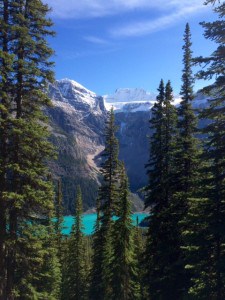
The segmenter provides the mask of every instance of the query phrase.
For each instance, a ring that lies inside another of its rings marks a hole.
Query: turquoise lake
[[[96,213],[92,213],[94,214],[89,214],[83,215],[82,220],[83,218],[84,233],[85,235],[89,235],[93,233],[94,229],[94,227],[97,215]],[[63,233],[67,235],[70,234],[72,226],[74,222],[74,217],[72,216],[66,216],[64,217],[64,221],[63,228],[64,226]],[[144,213],[136,213],[132,214],[132,219],[134,226],[136,223],[138,217],[138,222],[140,223],[144,218],[148,216],[148,214]]]

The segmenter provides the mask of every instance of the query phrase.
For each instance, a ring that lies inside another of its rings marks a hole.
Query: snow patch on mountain
[[[155,94],[153,93],[148,92],[141,88],[119,88],[121,89],[117,89],[113,95],[107,95],[103,96],[104,100],[108,103],[123,102],[125,102],[146,101],[144,102],[149,101],[153,99],[155,99]]]
[[[61,108],[70,114],[75,112],[85,114],[85,115],[89,112],[95,115],[99,115],[113,107],[116,113],[119,112],[127,112],[127,113],[143,111],[150,111],[156,100],[157,95],[151,92],[147,92],[142,88],[121,88],[116,90],[114,94],[110,95],[105,95],[102,97],[84,87],[76,81],[65,78],[65,79],[58,80],[52,85],[50,85],[50,96],[54,105]],[[197,109],[201,109],[207,105],[207,97],[201,93],[197,93],[192,106]],[[174,105],[178,106],[181,100],[180,96],[175,95],[173,103]]]
[[[103,97],[105,106],[108,111],[112,106],[114,108],[115,112],[131,112],[146,111],[150,111],[156,101],[156,99],[157,95],[154,93],[145,91],[144,89],[140,88],[120,88],[122,89],[117,89],[113,95],[104,95]],[[174,98],[173,104],[178,106],[181,100],[180,96],[175,95]]]
[[[104,95],[103,97],[106,108],[106,109],[110,109],[112,107],[114,108],[115,112],[125,111],[126,112],[147,111],[151,110],[150,109],[153,105],[155,101],[156,95],[153,93],[148,92],[141,88],[119,88],[121,89],[117,89],[113,95]]]
[[[54,84],[49,85],[49,94],[53,102],[54,106],[62,108],[65,111],[69,113],[76,111],[82,114],[85,113],[90,112],[95,115],[101,115],[105,110],[104,102],[102,97],[97,95],[80,84],[73,80],[65,78],[65,79],[55,81]]]
[[[210,105],[209,100],[212,99],[208,96],[207,96],[200,92],[197,92],[193,101],[193,108],[198,109],[200,110],[205,108]]]
[[[66,79],[58,80],[56,81],[56,85],[57,85],[62,95],[66,101],[70,102],[74,102],[74,100],[80,101],[78,100],[80,100],[86,103],[91,106],[94,106],[95,104],[95,100],[97,96],[95,93],[89,90],[80,84],[73,80],[72,80],[65,78]]]
[[[105,106],[108,111],[112,106],[114,108],[115,112],[130,112],[145,111],[149,111],[153,105],[154,103],[154,101],[147,101],[149,102],[141,101],[135,101],[131,102],[121,102],[109,103],[105,102]]]

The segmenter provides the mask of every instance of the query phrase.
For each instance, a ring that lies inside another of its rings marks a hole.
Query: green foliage
[[[119,192],[119,197],[118,210],[117,214],[118,218],[115,222],[113,226],[113,251],[112,264],[113,268],[112,283],[112,299],[119,299],[123,300],[128,299],[140,299],[140,286],[138,281],[136,281],[139,272],[138,265],[138,261],[135,260],[135,253],[133,237],[133,229],[131,217],[131,205],[128,198],[129,191],[128,188],[128,179],[126,175],[124,166],[122,164],[121,168]]]
[[[91,283],[89,295],[89,299],[139,299],[140,293],[140,286],[137,280],[138,267],[135,258],[135,252],[133,242],[132,226],[130,217],[131,211],[128,196],[128,181],[126,176],[124,167],[118,160],[118,142],[115,136],[116,128],[114,124],[114,113],[112,108],[106,125],[106,135],[105,149],[103,153],[104,160],[102,167],[103,182],[100,188],[97,203],[97,213],[98,215],[93,238],[93,255],[91,275]],[[112,217],[116,215],[118,219],[115,222]]]
[[[58,179],[57,182],[57,188],[55,202],[55,228],[56,240],[56,244],[58,252],[58,256],[60,260],[61,264],[62,262],[62,255],[63,255],[62,251],[63,233],[62,235],[63,225],[63,220],[64,222],[63,215],[63,201],[62,186],[61,179]]]
[[[162,133],[163,131],[162,117],[163,115],[163,103],[165,99],[165,92],[164,83],[162,79],[158,89],[159,95],[158,93],[157,100],[152,109],[152,117],[150,122],[150,126],[154,129],[153,133],[151,137],[151,157],[149,162],[147,166],[148,167],[149,183],[148,190],[149,192],[145,203],[146,207],[151,206],[151,205],[160,201],[162,190],[161,177],[162,179],[162,165],[163,161],[162,157],[163,139]]]
[[[85,237],[82,232],[82,190],[87,198],[90,190],[97,188],[93,180],[83,181],[80,177],[75,180],[80,186],[75,193],[73,178],[69,176],[58,182],[55,200],[55,215],[53,211],[53,188],[45,162],[54,155],[42,109],[51,103],[44,92],[47,81],[52,80],[52,63],[49,59],[53,53],[46,41],[46,36],[52,36],[51,21],[45,17],[49,10],[40,0],[20,1],[6,0],[0,6],[0,24],[2,31],[0,37],[0,217],[0,299],[70,299],[117,300],[140,299],[214,299],[221,300],[225,298],[225,139],[225,78],[224,61],[225,3],[209,0],[204,4],[213,4],[219,20],[209,23],[203,22],[205,37],[217,43],[218,47],[210,57],[197,57],[194,62],[207,66],[198,73],[199,78],[208,79],[215,78],[215,83],[202,90],[210,96],[210,106],[201,112],[201,118],[206,121],[202,133],[204,150],[202,151],[197,137],[197,117],[192,107],[194,78],[192,72],[191,35],[189,25],[185,27],[182,84],[181,91],[182,99],[178,113],[172,103],[173,95],[170,81],[165,85],[161,79],[157,100],[152,110],[151,129],[151,154],[148,164],[149,183],[146,189],[146,207],[150,207],[149,228],[145,243],[141,229],[132,225],[128,181],[124,166],[118,159],[118,142],[115,135],[116,130],[113,108],[109,113],[109,117],[106,125],[104,159],[101,170],[103,179],[97,201],[97,219],[93,237]],[[63,214],[62,199],[64,195],[67,212],[75,210],[75,221],[71,235],[67,238],[62,235]],[[60,153],[60,160],[70,173],[71,158],[80,168],[84,163],[83,158],[77,159]],[[72,138],[69,142],[73,147],[76,143]],[[70,204],[76,193],[75,205]]]
[[[180,244],[179,246],[182,251],[182,265],[183,267],[188,264],[188,258],[189,256],[188,251],[189,247],[186,245],[189,243],[185,236],[185,233],[188,229],[189,224],[187,214],[188,216],[192,209],[191,205],[195,203],[189,199],[195,199],[201,203],[200,185],[201,153],[200,143],[196,135],[198,131],[197,127],[198,121],[196,114],[192,106],[192,102],[194,98],[193,88],[194,78],[192,71],[193,59],[192,61],[191,38],[191,34],[189,24],[186,24],[184,36],[183,57],[183,65],[184,65],[182,77],[182,84],[181,90],[182,100],[178,112],[179,119],[178,122],[178,128],[179,132],[177,140],[176,165],[176,176],[177,180],[176,185],[175,210],[174,212],[179,230],[180,238]],[[192,276],[191,271],[187,268],[182,271],[183,280],[183,289],[187,292],[189,285],[189,281]]]
[[[60,266],[55,245],[54,225],[50,220],[42,219],[37,220],[36,216],[35,218],[22,226],[18,227],[19,235],[17,240],[14,245],[17,247],[16,252],[16,265],[15,265],[13,297],[24,299],[40,299],[44,298],[53,299],[58,299],[60,294],[61,272]],[[19,251],[20,248],[24,251]]]
[[[224,72],[224,37],[225,23],[224,19],[225,13],[225,7],[224,3],[219,4],[213,8],[218,15],[219,19],[211,23],[201,22],[204,28],[206,38],[216,42],[219,45],[210,57],[199,57],[195,59],[195,63],[203,64],[205,67],[198,73],[198,77],[204,79],[215,78],[215,83],[204,88],[203,92],[210,96],[209,107],[203,110],[201,117],[208,120],[207,125],[203,128],[204,146],[203,158],[205,162],[204,167],[201,171],[202,183],[202,193],[205,199],[192,205],[189,215],[189,219],[194,218],[196,214],[201,225],[191,236],[191,241],[188,246],[194,248],[193,256],[196,260],[197,252],[199,257],[197,261],[192,262],[191,267],[194,271],[194,278],[192,278],[192,284],[189,290],[190,294],[194,294],[197,299],[223,299],[225,296],[225,267],[224,269],[225,253],[224,249],[225,241],[225,228],[224,224],[225,214],[225,178],[224,174],[225,162],[225,149],[224,145],[225,135],[225,119],[224,114],[225,108],[224,95],[225,97],[224,88],[225,79]],[[196,237],[201,235],[201,241],[197,240]],[[207,1],[207,3],[216,3],[216,1]]]
[[[173,98],[170,82],[168,82],[165,89],[162,79],[158,88],[159,93],[156,104],[154,105],[152,118],[150,122],[153,132],[151,139],[151,154],[148,166],[149,182],[147,190],[146,206],[150,206],[151,210],[151,217],[149,217],[149,228],[146,246],[144,262],[145,269],[144,280],[149,298],[156,299],[178,299],[181,294],[181,275],[182,267],[180,263],[181,256],[180,245],[180,239],[177,224],[178,221],[175,215],[176,209],[174,201],[175,187],[175,182],[174,178],[176,167],[175,163],[176,145],[176,135],[177,117],[176,110],[172,104]]]
[[[113,224],[112,217],[116,214],[118,199],[118,169],[119,165],[118,160],[118,142],[115,136],[114,113],[112,108],[111,110],[106,124],[105,137],[105,148],[102,155],[103,155],[104,161],[102,165],[101,172],[103,176],[103,182],[99,190],[99,195],[98,200],[99,210],[94,241],[95,245],[94,252],[93,267],[91,285],[92,297],[98,296],[100,298],[92,298],[95,299],[111,299],[112,291],[111,283],[113,270],[112,269],[112,257],[113,253],[112,236]]]
[[[24,299],[46,298],[55,299],[60,275],[58,271],[58,264],[55,252],[50,243],[51,227],[47,221],[46,225],[41,224],[40,220],[47,220],[51,217],[53,193],[52,186],[48,179],[48,171],[46,167],[46,160],[53,156],[53,149],[48,140],[48,133],[45,119],[41,109],[51,103],[43,90],[47,81],[52,80],[52,63],[50,59],[53,52],[46,42],[46,37],[54,34],[50,29],[52,22],[45,17],[49,10],[47,5],[38,0],[26,1],[13,1],[9,0],[3,2],[0,7],[0,18],[1,26],[4,30],[0,37],[0,134],[1,138],[0,145],[0,204],[1,208],[0,225],[0,298],[9,299],[16,297]],[[7,258],[7,266],[5,262]]]
[[[183,83],[181,89],[182,100],[178,112],[179,116],[179,120],[178,124],[179,134],[177,142],[177,164],[178,168],[177,173],[178,181],[177,185],[178,191],[183,193],[184,201],[183,205],[185,210],[186,203],[185,202],[189,195],[191,196],[192,191],[196,181],[196,177],[198,177],[198,163],[199,159],[198,140],[195,136],[197,132],[197,118],[194,111],[192,107],[192,102],[194,98],[193,87],[194,81],[194,77],[192,73],[192,65],[191,36],[189,24],[187,24],[185,30],[184,38],[183,55],[183,63],[184,65],[182,77],[182,81]]]
[[[63,292],[62,299],[75,299],[79,300],[86,299],[87,287],[86,283],[87,277],[85,259],[85,240],[82,231],[83,227],[82,222],[82,214],[83,210],[82,205],[82,199],[81,190],[79,186],[77,189],[77,194],[75,206],[75,220],[72,230],[72,232],[69,238],[68,245],[68,250],[65,269],[64,273],[63,288]]]
[[[134,229],[133,230],[133,236],[134,256],[134,264],[136,268],[139,271],[134,274],[134,279],[136,286],[138,289],[138,299],[146,299],[147,297],[147,293],[145,289],[145,287],[143,283],[144,281],[143,279],[145,271],[145,266],[143,262],[143,259],[145,247],[145,236],[142,229],[140,228],[138,224],[139,224],[138,217],[137,219],[137,223]]]
[[[186,229],[183,233],[183,238],[185,242],[185,247],[184,247],[186,258],[186,264],[185,268],[190,275],[191,279],[189,290],[189,294],[195,299],[208,299],[211,285],[213,280],[211,271],[212,267],[210,257],[210,251],[212,240],[210,234],[208,230],[208,225],[211,221],[212,214],[210,210],[211,208],[210,200],[206,198],[194,198],[189,200],[189,209],[187,214],[185,218]]]

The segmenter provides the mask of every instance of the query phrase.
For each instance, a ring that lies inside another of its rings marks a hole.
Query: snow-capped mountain
[[[66,79],[59,80],[55,81],[55,83],[49,87],[50,95],[55,106],[60,107],[67,111],[69,114],[73,111],[85,112],[91,110],[93,114],[98,115],[102,113],[105,109],[109,110],[113,105],[115,112],[126,112],[149,111],[155,103],[156,99],[156,93],[148,92],[141,88],[121,88],[116,90],[114,94],[110,95],[99,96],[95,93],[89,90],[77,82],[66,78]],[[203,95],[201,93],[197,93],[192,105],[196,108],[201,108],[207,106],[207,98]],[[178,105],[181,100],[180,97],[175,95],[174,105]]]
[[[80,185],[82,190],[84,201],[84,207],[87,209],[95,205],[99,182],[100,154],[104,148],[104,136],[105,124],[107,117],[107,111],[105,107],[103,97],[97,95],[75,81],[67,79],[61,79],[49,85],[48,93],[53,103],[53,108],[49,109],[47,113],[50,120],[51,139],[56,147],[58,153],[58,157],[56,161],[50,162],[50,166],[56,178],[62,178],[64,199],[67,214],[73,212],[73,203],[76,190],[76,185]],[[144,185],[146,181],[146,176],[144,166],[147,160],[148,152],[148,141],[147,136],[149,132],[148,119],[149,121],[149,113],[148,98],[143,90],[141,94],[137,89],[135,93],[128,92],[129,96],[117,99],[127,100],[124,104],[127,113],[117,111],[116,117],[116,124],[119,128],[118,133],[118,137],[120,144],[120,158],[125,162],[130,180],[130,187],[133,192]],[[142,103],[134,104],[136,99],[142,99]],[[127,109],[131,106],[133,110]],[[146,111],[146,104],[148,107]],[[136,172],[138,172],[138,179]]]
[[[209,106],[208,100],[209,102],[210,98],[208,95],[208,97],[200,92],[197,92],[195,95],[195,97],[193,101],[193,105],[192,103],[193,108],[198,109],[202,109],[208,106]]]
[[[147,179],[145,167],[149,157],[149,142],[148,137],[150,134],[149,124],[150,110],[155,101],[156,97],[153,93],[149,93],[142,89],[118,89],[113,95],[99,96],[73,80],[65,79],[55,81],[55,83],[49,85],[49,95],[52,100],[54,107],[48,110],[50,121],[52,137],[51,138],[58,151],[58,158],[56,162],[51,162],[50,166],[56,177],[61,177],[63,182],[64,198],[68,214],[73,210],[73,201],[76,190],[75,189],[76,185],[81,185],[84,198],[84,203],[85,209],[89,208],[94,205],[96,199],[99,181],[100,154],[104,148],[104,138],[105,122],[107,118],[107,111],[113,104],[115,111],[115,121],[118,128],[117,136],[119,140],[120,148],[119,158],[125,163],[130,183],[130,188],[134,192],[141,188],[147,183]],[[193,103],[194,108],[201,108],[205,106],[207,102],[206,97],[198,93]],[[177,96],[173,104],[178,104],[180,100]]]
[[[102,97],[98,96],[93,92],[84,87],[80,84],[73,80],[67,79],[60,80],[56,80],[54,84],[49,86],[49,93],[54,105],[58,107],[61,107],[69,113],[76,111],[82,112],[86,113],[91,111],[94,115],[98,115],[103,113],[101,112],[105,110],[103,99]]]
[[[104,148],[104,141],[103,137],[107,112],[105,108],[103,98],[90,91],[75,81],[67,79],[54,81],[54,84],[49,84],[48,93],[53,102],[53,107],[47,111],[50,121],[51,138],[57,150],[58,154],[57,161],[50,162],[50,166],[54,173],[55,177],[62,177],[64,196],[64,200],[68,214],[73,210],[73,201],[76,191],[76,186],[79,185],[81,186],[84,198],[84,204],[85,210],[93,205],[97,194],[99,178],[98,160],[98,156]]]
[[[117,89],[113,95],[105,95],[104,98],[108,103],[123,102],[133,102],[138,100],[139,101],[150,101],[155,98],[155,94],[147,92],[144,89],[140,88],[119,88],[121,89]]]
[[[113,95],[104,95],[103,97],[106,108],[108,109],[113,106],[116,112],[121,111],[129,112],[144,111],[149,111],[150,109],[153,105],[155,101],[155,95],[154,93],[146,92],[144,89],[140,88],[119,88],[121,89],[117,89]]]

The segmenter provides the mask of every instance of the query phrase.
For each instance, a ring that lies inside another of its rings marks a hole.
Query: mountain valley
[[[117,89],[114,95],[106,96],[98,96],[94,92],[90,91],[75,81],[68,79],[56,80],[54,84],[49,85],[48,93],[54,106],[47,111],[50,122],[51,139],[57,150],[57,159],[49,163],[51,169],[55,178],[61,178],[63,190],[64,200],[65,214],[70,214],[74,209],[74,199],[76,195],[76,186],[80,185],[82,190],[84,201],[84,209],[86,210],[95,206],[99,183],[101,179],[99,170],[101,163],[101,153],[104,148],[104,133],[105,123],[107,119],[107,110],[113,105],[115,112],[115,121],[118,128],[117,135],[120,147],[119,157],[125,164],[130,184],[130,189],[132,193],[133,211],[143,210],[143,204],[138,191],[145,186],[147,182],[147,178],[145,166],[147,164],[149,156],[149,138],[150,133],[149,122],[152,107],[156,96],[152,93],[148,93],[142,89]],[[196,108],[205,104],[205,98],[198,94],[195,103]],[[180,101],[176,99],[176,104]]]

